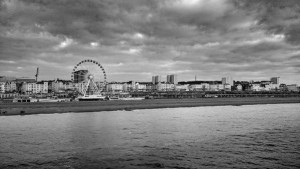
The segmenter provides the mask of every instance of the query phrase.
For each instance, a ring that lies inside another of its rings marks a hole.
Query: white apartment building
[[[5,93],[5,82],[0,82],[0,93]]]
[[[222,80],[222,84],[224,85],[228,84],[232,86],[233,86],[233,81],[232,77],[223,77]]]
[[[62,92],[66,89],[66,85],[61,81],[54,81],[54,83],[53,81],[51,86],[52,92],[53,92],[57,93]]]
[[[271,84],[273,83],[266,85],[262,88],[262,90],[267,91],[269,91],[273,90],[273,91],[277,89],[279,90],[279,84]]]
[[[123,92],[134,91],[151,91],[153,88],[153,84],[151,83],[143,82],[139,82],[141,83],[137,82],[136,83],[133,81],[131,82],[126,82],[122,84],[123,86]]]
[[[222,84],[210,84],[209,87],[209,91],[220,91],[224,90],[224,85]]]
[[[273,90],[279,90],[280,86],[279,88],[280,84],[270,84],[270,89]]]
[[[253,91],[262,91],[263,89],[260,84],[252,84],[251,89]]]
[[[232,85],[230,84],[224,84],[224,90],[227,91],[231,91],[231,89]]]
[[[209,90],[209,86],[211,86],[207,83],[203,83],[199,84],[193,84],[189,86],[189,90],[192,91],[208,91]]]
[[[152,83],[155,84],[161,83],[161,76],[157,75],[156,76],[152,76]]]
[[[134,88],[135,83],[132,81],[133,82],[129,82],[123,83],[123,91],[125,92],[132,91]]]
[[[147,85],[145,84],[140,83],[136,83],[133,89],[133,90],[138,91],[146,91],[147,89]]]
[[[155,88],[153,84],[147,84],[146,87],[146,91],[151,91],[155,89]]]
[[[178,76],[173,74],[171,75],[167,75],[167,83],[177,84],[178,82],[177,77]]]
[[[175,89],[175,84],[163,83],[159,83],[155,85],[154,88],[155,89],[159,91],[174,91]]]
[[[251,90],[254,91],[273,91],[277,89],[279,90],[279,84],[274,84],[271,83],[267,84],[263,84],[265,85],[257,84],[252,84]]]
[[[51,90],[51,91],[56,93],[63,92],[66,90],[71,89],[75,89],[75,85],[70,81],[60,80],[57,80],[49,82],[49,90]]]
[[[25,81],[22,85],[21,91],[22,93],[31,94],[44,93],[48,93],[48,82],[43,82],[31,83],[27,83]]]
[[[237,87],[238,92],[239,91],[242,91],[243,89],[242,85],[240,83]]]
[[[278,84],[279,86],[280,83],[279,78],[281,77],[273,77],[269,80],[274,84]]]
[[[178,91],[189,91],[189,85],[175,85],[175,90]]]
[[[119,83],[109,83],[111,84],[107,84],[107,91],[110,92],[123,92],[123,84]]]
[[[288,92],[289,91],[299,91],[298,85],[296,84],[290,84],[292,85],[287,85]]]
[[[5,85],[5,91],[8,92],[12,92],[17,91],[17,86],[15,81],[8,81],[10,82],[6,82]]]
[[[189,85],[189,90],[192,91],[202,91],[203,89],[203,88],[202,84],[191,84],[193,85]]]
[[[175,89],[175,84],[164,83],[163,82],[160,86],[159,90],[162,91],[174,91]]]

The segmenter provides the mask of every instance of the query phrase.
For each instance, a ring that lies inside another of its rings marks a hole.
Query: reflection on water
[[[54,114],[19,116],[0,116],[0,168],[300,168],[300,148],[300,104],[279,104],[277,105],[264,105],[230,106],[160,109],[104,112]]]

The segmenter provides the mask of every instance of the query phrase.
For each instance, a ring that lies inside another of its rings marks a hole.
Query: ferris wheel
[[[105,88],[106,86],[106,73],[104,69],[100,63],[96,61],[88,59],[80,62],[74,67],[72,73],[71,78],[73,82],[77,84],[78,90],[83,96],[90,95],[100,94]]]

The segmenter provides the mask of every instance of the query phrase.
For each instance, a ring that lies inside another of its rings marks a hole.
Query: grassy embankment
[[[118,100],[114,101],[108,101],[86,102],[71,102],[49,103],[4,103],[0,104],[0,108],[2,112],[4,111],[7,113],[4,115],[20,115],[21,110],[25,114],[40,114],[55,113],[78,112],[85,112],[106,111],[123,110],[146,109],[164,108],[187,107],[210,106],[217,106],[232,105],[237,106],[242,105],[265,104],[271,104],[294,103],[300,103],[300,97],[276,98],[263,98],[255,97],[253,98],[210,98],[188,99],[162,99],[131,101],[122,101]]]

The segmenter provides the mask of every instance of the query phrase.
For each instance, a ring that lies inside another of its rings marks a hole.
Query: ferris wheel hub
[[[90,80],[94,79],[94,76],[92,75],[88,75],[88,79]]]

